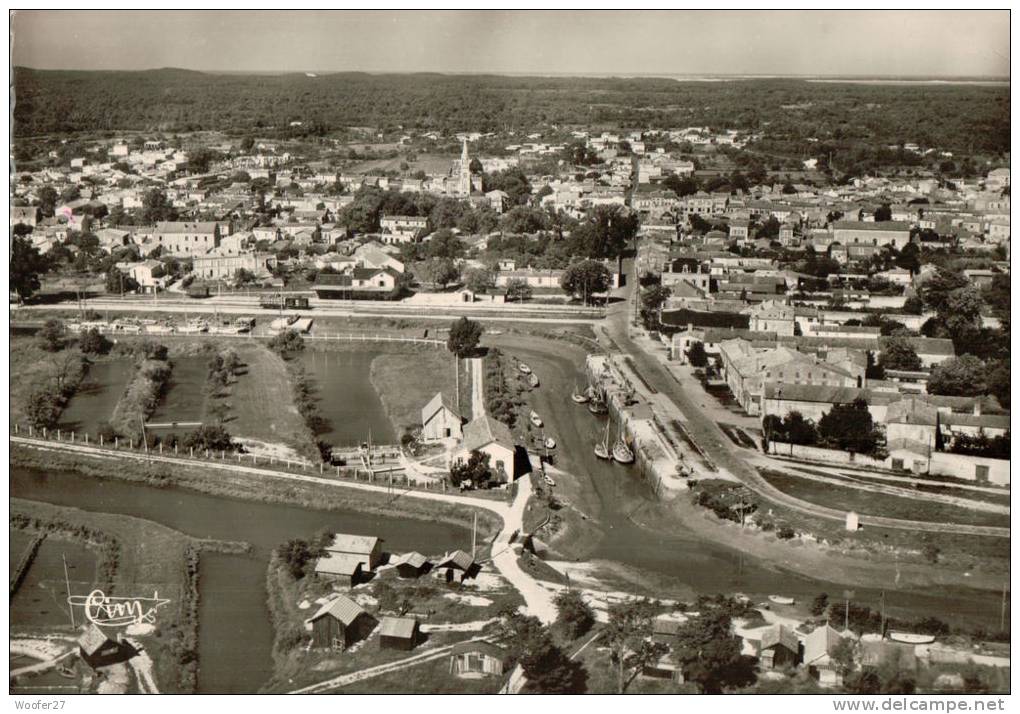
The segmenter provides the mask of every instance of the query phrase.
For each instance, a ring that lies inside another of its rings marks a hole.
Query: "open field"
[[[925,521],[963,523],[975,525],[1009,526],[1009,515],[991,514],[950,505],[923,500],[875,493],[804,479],[778,472],[762,469],[762,475],[771,484],[785,493],[815,504],[856,511],[863,516],[869,515]]]
[[[367,343],[363,349],[381,348],[384,352],[373,359],[371,366],[371,382],[381,399],[394,431],[398,436],[409,428],[421,427],[421,410],[438,392],[442,392],[451,405],[456,403],[455,357],[443,347],[430,347],[410,348],[394,351],[385,343]],[[466,418],[470,418],[470,384],[467,377],[466,362],[460,364],[460,413]]]
[[[313,438],[293,403],[291,386],[283,359],[260,343],[251,344],[243,342],[235,348],[243,364],[241,372],[229,388],[230,415],[225,427],[236,437],[253,439],[272,444],[283,444],[298,453],[315,450]]]
[[[948,495],[979,501],[1002,505],[1011,505],[1011,499],[1009,491],[1004,489],[997,493],[986,490],[979,490],[955,487],[957,483],[966,486],[975,486],[973,481],[958,481],[946,479],[946,486],[921,483],[908,477],[901,477],[897,479],[879,477],[870,475],[866,472],[844,471],[838,473],[821,471],[801,466],[793,466],[795,470],[808,474],[817,475],[829,478],[841,478],[849,482],[858,482],[862,483],[910,488],[919,492]],[[932,478],[926,475],[926,479]]]
[[[76,346],[67,347],[57,352],[48,352],[40,347],[40,341],[33,337],[11,335],[9,354],[10,361],[9,404],[11,421],[27,424],[26,407],[29,396],[36,390],[45,386],[56,386],[56,374],[63,372],[65,366],[70,366],[63,381],[72,391],[84,375],[84,371],[77,367],[82,356]]]

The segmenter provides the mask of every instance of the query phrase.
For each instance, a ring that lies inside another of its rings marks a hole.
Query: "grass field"
[[[382,402],[396,434],[401,434],[409,427],[421,427],[421,410],[438,392],[442,392],[451,404],[455,404],[456,384],[453,356],[444,348],[429,347],[397,352],[387,352],[376,357],[371,363],[371,381]],[[460,383],[461,413],[466,419],[470,417],[470,384],[465,377],[467,372],[462,362]]]
[[[40,387],[55,384],[55,374],[61,369],[65,359],[70,360],[82,353],[75,347],[69,347],[54,353],[43,351],[37,338],[24,336],[12,336],[10,342],[9,357],[10,361],[9,402],[10,415],[12,423],[28,424],[25,409],[26,403],[30,394]],[[67,379],[76,384],[84,374],[73,369],[69,371]]]
[[[235,382],[231,384],[229,397],[230,415],[225,427],[236,437],[256,439],[263,442],[286,445],[298,453],[315,452],[316,448],[311,434],[293,403],[291,387],[283,360],[260,343],[251,344],[244,342],[237,347],[238,354],[244,366]]]
[[[976,511],[947,504],[871,492],[814,481],[769,470],[762,470],[763,477],[772,485],[787,494],[818,505],[856,511],[862,515],[867,515],[939,523],[955,523],[1009,527],[1009,516]]]
[[[870,476],[863,472],[859,473],[848,471],[837,473],[826,472],[803,467],[794,467],[797,471],[829,478],[840,478],[850,482],[893,486],[912,489],[922,493],[928,493],[948,495],[978,501],[1009,506],[1011,502],[1010,493],[1006,490],[996,493],[957,488],[953,486],[954,481],[948,481],[946,486],[924,484],[905,478],[897,480]]]

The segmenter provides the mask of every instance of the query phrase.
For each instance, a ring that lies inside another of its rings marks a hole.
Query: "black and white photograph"
[[[640,699],[655,711],[711,712],[720,702],[696,695],[765,695],[766,714],[849,710],[1006,711],[1011,689],[1011,156],[1010,9],[365,9],[77,9],[9,9],[9,699],[17,709],[140,712],[139,695],[209,695],[159,703],[228,711],[237,695],[375,695],[425,714],[489,695],[690,695]]]

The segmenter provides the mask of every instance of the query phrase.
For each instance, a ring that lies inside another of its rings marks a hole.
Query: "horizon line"
[[[198,69],[174,66],[149,67],[140,69],[122,68],[48,68],[25,65],[13,65],[13,69],[25,69],[41,72],[153,72],[171,70],[209,74],[260,75],[314,74],[323,75],[349,74],[392,75],[421,75],[425,74],[446,75],[494,76],[584,78],[662,78],[669,79],[689,77],[760,79],[895,79],[914,80],[925,79],[934,80],[1011,81],[1011,75],[933,74],[912,74],[880,73],[866,74],[814,73],[690,72],[685,73],[612,71],[600,72],[557,72],[490,70],[426,70],[346,69],[256,69],[231,70],[227,69]]]

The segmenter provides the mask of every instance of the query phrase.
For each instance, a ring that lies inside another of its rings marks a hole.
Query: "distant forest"
[[[131,72],[45,71],[17,67],[14,71],[15,137],[71,132],[133,130],[175,132],[218,130],[230,132],[279,131],[298,120],[305,135],[324,135],[352,126],[411,131],[540,131],[554,125],[632,129],[695,126],[765,132],[773,140],[802,141],[808,137],[831,141],[889,144],[911,142],[961,154],[999,154],[1009,150],[1010,130],[1009,87],[953,85],[875,85],[815,83],[794,79],[687,82],[649,78],[557,78],[421,74],[383,75],[344,73],[309,77],[302,74],[270,75],[213,74],[173,69]]]

